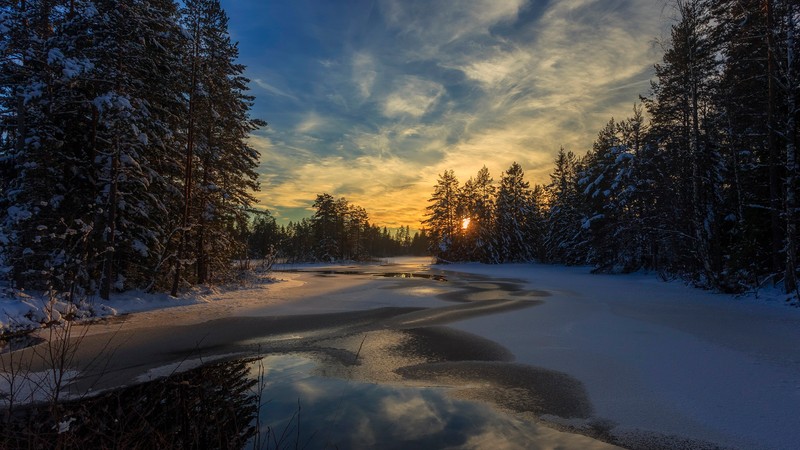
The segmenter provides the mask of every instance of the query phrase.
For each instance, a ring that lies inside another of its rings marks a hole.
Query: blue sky
[[[269,122],[269,127],[254,134],[251,143],[262,153],[260,202],[282,221],[308,216],[316,194],[326,192],[365,207],[374,223],[394,227],[404,225],[418,228],[438,174],[452,168],[463,183],[485,164],[496,180],[516,160],[532,183],[547,183],[554,156],[561,146],[582,155],[610,117],[627,118],[639,94],[647,94],[653,66],[662,54],[655,42],[664,32],[668,19],[663,0],[426,0],[221,0],[230,18],[229,29],[240,48],[240,62],[246,65],[256,103],[253,115]]]

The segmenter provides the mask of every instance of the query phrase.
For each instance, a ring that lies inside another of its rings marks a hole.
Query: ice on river
[[[449,326],[480,335],[507,347],[523,363],[565,372],[583,382],[593,403],[595,416],[616,422],[618,431],[639,429],[694,438],[737,448],[794,449],[800,438],[800,310],[747,297],[740,298],[697,290],[679,283],[664,283],[649,275],[594,275],[588,269],[528,264],[492,266],[467,264],[440,266],[446,270],[525,280],[531,288],[551,292],[541,306],[463,320]]]

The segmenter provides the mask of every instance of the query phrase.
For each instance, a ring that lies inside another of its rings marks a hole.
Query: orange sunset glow
[[[662,3],[655,1],[617,3],[576,1],[538,2],[512,0],[459,3],[388,0],[360,2],[345,8],[319,1],[292,2],[276,8],[257,0],[222,2],[229,14],[232,36],[240,42],[240,61],[245,64],[255,100],[254,115],[269,122],[269,126],[253,134],[250,143],[261,152],[259,207],[269,209],[281,223],[308,216],[315,196],[324,192],[365,207],[372,222],[391,227],[408,226],[418,229],[437,175],[450,168],[464,181],[486,164],[495,180],[514,160],[520,163],[531,183],[547,183],[554,157],[561,146],[580,154],[589,149],[596,133],[610,117],[626,117],[639,94],[646,94],[659,53],[653,43],[666,21]]]

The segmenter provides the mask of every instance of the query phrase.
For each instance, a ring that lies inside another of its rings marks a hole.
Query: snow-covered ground
[[[741,449],[796,449],[800,436],[800,308],[788,306],[779,294],[735,297],[698,290],[677,282],[664,283],[652,275],[593,275],[589,269],[532,264],[505,265],[455,264],[430,267],[434,270],[522,280],[531,290],[548,292],[541,305],[450,322],[448,326],[483,336],[511,350],[517,362],[567,373],[584,384],[594,408],[593,420],[605,419],[616,424],[615,433],[635,430],[677,435]],[[110,302],[93,306],[109,314],[135,312],[125,323],[126,329],[202,322],[219,316],[253,316],[318,313],[377,308],[387,306],[441,307],[448,304],[435,296],[448,292],[448,283],[414,281],[400,287],[388,279],[315,274],[275,273],[276,282],[224,289],[197,289],[178,299],[135,292],[117,296]],[[4,327],[45,315],[47,303],[32,296],[0,297],[0,321]],[[390,260],[402,271],[421,271],[429,268],[425,259]],[[346,266],[315,265],[314,270],[329,268],[348,271]],[[309,269],[313,267],[298,265],[284,269]],[[89,327],[100,330],[111,325]]]
[[[291,280],[291,276],[277,277],[270,274],[252,274],[244,284],[221,287],[205,286],[196,287],[173,298],[165,293],[149,293],[138,290],[133,290],[122,293],[114,293],[108,301],[95,297],[91,297],[75,305],[52,299],[45,292],[30,292],[6,289],[0,291],[0,334],[34,330],[52,321],[60,321],[65,314],[74,313],[78,318],[91,320],[100,318],[172,308],[192,306],[211,305],[222,302],[229,306],[232,302],[252,299],[254,292],[261,292],[260,288],[268,284],[287,282]]]
[[[444,270],[526,280],[531,288],[551,292],[541,306],[461,321],[450,326],[483,336],[508,348],[523,363],[565,372],[583,382],[594,406],[594,416],[618,423],[617,431],[637,429],[690,437],[744,449],[796,449],[800,438],[800,309],[780,303],[778,294],[768,298],[740,297],[703,292],[676,282],[664,283],[649,275],[590,275],[589,269],[527,264],[495,266],[461,264],[438,267]]]

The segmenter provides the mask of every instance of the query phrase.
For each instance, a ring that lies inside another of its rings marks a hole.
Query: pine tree
[[[74,89],[67,89],[67,97],[58,95],[72,79],[85,71],[89,66],[85,59],[70,59],[76,70],[68,75],[60,72],[65,56],[58,46],[70,37],[61,35],[62,24],[70,19],[51,3],[15,3],[3,6],[0,22],[2,53],[2,86],[0,92],[4,112],[2,116],[3,144],[2,155],[4,169],[0,213],[4,258],[11,268],[10,277],[18,287],[51,287],[65,291],[76,277],[85,276],[75,259],[80,250],[80,241],[88,231],[84,226],[73,233],[74,220],[65,208],[64,195],[68,190],[70,154],[60,158],[66,124],[62,117],[65,98],[73,96]]]
[[[124,288],[123,281],[129,278],[135,283],[144,280],[152,269],[151,248],[161,243],[168,224],[158,216],[171,207],[169,172],[162,169],[172,162],[168,155],[175,144],[171,127],[183,104],[175,100],[174,72],[179,72],[179,60],[175,55],[181,34],[176,22],[177,12],[171,1],[124,4],[109,0],[95,2],[98,12],[88,25],[93,26],[95,64],[94,75],[106,83],[92,83],[96,93],[92,103],[96,113],[95,159],[99,193],[97,202],[101,207],[99,227],[102,231],[99,237],[103,257],[100,296],[107,299],[112,287]],[[141,257],[148,263],[137,267],[131,264]],[[73,32],[78,36],[82,29],[79,23]]]
[[[285,227],[282,231],[282,227],[278,227],[276,220],[268,211],[254,211],[255,216],[252,222],[250,235],[248,237],[248,241],[249,257],[259,259],[264,258],[275,252],[282,244],[281,240],[282,236],[286,234]]]
[[[526,228],[525,235],[527,236],[528,244],[532,252],[531,256],[534,260],[541,261],[546,260],[546,255],[545,240],[547,232],[547,196],[546,189],[543,185],[535,184],[531,190],[530,199],[530,203],[528,207],[528,216],[526,219]]]
[[[165,142],[171,134],[167,129],[164,98],[175,98],[174,93],[158,96],[170,87],[165,81],[179,66],[170,60],[178,31],[174,6],[170,2],[124,5],[111,1],[75,2],[21,2],[17,11],[22,15],[11,18],[29,31],[19,42],[8,41],[12,48],[29,47],[22,59],[32,58],[30,64],[23,63],[20,68],[3,67],[4,79],[12,83],[2,91],[22,93],[24,100],[15,122],[24,124],[13,137],[13,154],[9,154],[13,172],[6,187],[12,195],[6,200],[14,213],[3,218],[12,235],[7,252],[16,273],[12,275],[20,285],[29,281],[72,293],[92,288],[98,282],[101,295],[106,298],[112,285],[122,286],[122,280],[147,277],[152,269],[148,245],[159,238],[159,228],[153,220],[169,199],[166,180],[156,161],[168,161]],[[15,71],[27,72],[24,80],[13,76]],[[130,263],[145,252],[141,265]],[[161,189],[161,197],[150,194]]]
[[[484,166],[474,178],[470,178],[462,187],[459,193],[458,210],[457,216],[462,219],[462,235],[458,252],[461,259],[491,263],[498,263],[498,259],[494,212],[496,189],[488,169]]]
[[[646,171],[649,153],[643,142],[646,129],[641,107],[634,106],[632,117],[621,122],[611,120],[599,134],[592,150],[585,159],[585,165],[580,182],[585,210],[582,227],[590,231],[591,251],[588,262],[592,263],[601,271],[635,271],[652,263],[651,246],[654,238],[649,230],[659,225],[653,223],[655,199],[651,194]]]
[[[348,205],[345,212],[345,239],[347,252],[343,255],[345,259],[360,260],[364,260],[368,259],[368,253],[366,241],[367,235],[367,230],[370,226],[368,213],[364,208],[356,205]]]
[[[574,154],[561,148],[555,160],[554,172],[550,175],[551,181],[546,187],[547,196],[549,200],[549,206],[547,214],[547,227],[544,243],[547,261],[569,264],[578,264],[586,262],[586,242],[585,231],[582,227],[582,217],[584,217],[578,190],[579,172],[578,162]]]
[[[496,234],[498,241],[498,251],[501,262],[529,261],[533,255],[533,251],[529,244],[528,227],[527,220],[530,214],[531,201],[529,183],[524,180],[524,173],[520,165],[515,161],[503,175],[498,191],[495,211],[496,223]]]
[[[679,226],[674,232],[692,239],[681,243],[678,252],[693,255],[693,261],[687,261],[701,282],[715,286],[719,285],[718,275],[721,264],[719,233],[720,158],[713,126],[716,112],[713,106],[713,89],[718,68],[716,59],[717,49],[710,33],[710,17],[698,0],[676,1],[680,21],[672,27],[670,47],[666,49],[662,64],[656,65],[657,82],[652,83],[654,101],[646,103],[662,148],[669,153],[670,172],[688,174],[681,177],[685,182],[676,193],[681,200],[676,205],[674,223]]]
[[[224,278],[230,266],[228,262],[233,255],[241,253],[243,244],[228,232],[235,223],[245,223],[248,211],[255,202],[252,192],[258,189],[256,169],[258,162],[258,153],[247,144],[248,133],[266,124],[248,117],[253,98],[246,94],[248,81],[243,75],[244,67],[236,62],[238,51],[236,44],[231,42],[227,27],[228,19],[217,0],[188,0],[184,5],[182,22],[190,37],[186,54],[188,106],[186,145],[184,162],[183,189],[184,204],[182,230],[172,290],[176,294],[183,261],[194,261],[196,282],[204,283],[213,272],[220,278]],[[193,251],[187,248],[189,239],[195,242]]]
[[[214,256],[200,264],[193,282],[207,278],[209,267],[219,272],[228,269],[230,258],[245,249],[246,211],[253,200],[258,154],[244,143],[248,133],[262,123],[247,118],[252,98],[247,96],[243,67],[235,63],[236,49],[227,36],[226,19],[217,2],[189,2],[203,10],[205,33],[202,40],[187,40],[191,33],[181,29],[177,7],[171,0],[124,2],[112,0],[10,2],[2,6],[0,44],[4,58],[0,63],[0,105],[11,114],[0,116],[0,170],[3,174],[0,203],[2,257],[12,268],[10,276],[18,286],[50,287],[73,294],[97,292],[106,299],[112,290],[133,286],[162,287],[172,266],[174,287],[181,278],[178,269],[202,254]],[[197,252],[178,251],[181,234],[198,239]],[[204,56],[202,76],[189,85],[192,63]],[[186,52],[196,42],[205,53]],[[208,246],[197,236],[211,237]],[[192,169],[198,165],[202,169],[198,177]]]
[[[339,223],[342,219],[340,213],[340,208],[333,196],[326,193],[318,195],[313,206],[316,210],[312,219],[315,247],[314,252],[318,261],[331,261],[339,259],[341,253],[339,245],[341,240]]]
[[[775,68],[773,72],[774,81],[780,91],[785,108],[785,117],[781,126],[775,128],[781,129],[780,136],[784,144],[785,152],[784,160],[785,178],[784,188],[785,196],[784,218],[785,222],[785,254],[783,276],[785,293],[798,294],[797,274],[798,264],[798,233],[797,224],[800,207],[798,196],[798,177],[800,170],[798,166],[797,143],[800,132],[797,117],[800,112],[800,48],[800,9],[794,0],[776,1],[772,11],[775,17],[772,31],[774,47],[771,53]]]
[[[432,196],[429,200],[430,204],[427,208],[427,217],[422,223],[427,227],[429,240],[429,251],[438,258],[447,261],[456,256],[455,251],[461,231],[462,219],[458,216],[459,184],[452,170],[448,170],[440,175]]]

